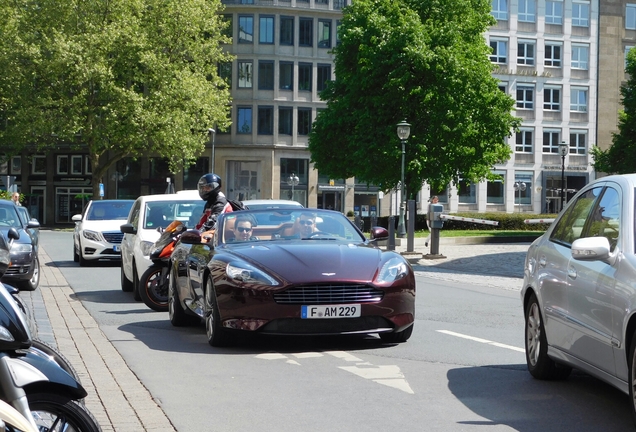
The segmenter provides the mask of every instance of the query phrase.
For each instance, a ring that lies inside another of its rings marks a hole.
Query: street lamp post
[[[406,190],[405,185],[405,149],[406,141],[410,134],[410,129],[411,125],[404,120],[397,124],[397,134],[401,142],[402,147],[401,168],[401,196],[399,212],[398,231],[398,237],[403,238],[406,236],[405,223]]]
[[[209,128],[208,131],[210,137],[211,147],[211,172],[215,174],[215,136],[216,132],[214,128]]]
[[[515,182],[514,185],[514,190],[518,192],[518,198],[519,212],[521,212],[521,192],[526,190],[526,186],[525,182]]]
[[[291,200],[294,200],[294,188],[299,184],[299,180],[298,175],[297,177],[293,171],[292,173],[287,180],[288,185],[290,185],[292,189]]]
[[[563,209],[565,202],[565,178],[564,174],[565,162],[565,157],[568,152],[568,146],[565,141],[561,141],[559,145],[559,150],[561,157],[562,161],[561,174],[561,210]]]

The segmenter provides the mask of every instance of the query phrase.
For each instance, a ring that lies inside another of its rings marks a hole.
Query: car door
[[[125,233],[123,237],[121,245],[122,270],[127,277],[132,280],[133,271],[132,268],[135,239],[138,237],[134,234]],[[141,197],[134,202],[134,203],[130,211],[128,218],[126,222],[133,225],[133,226],[137,231],[139,228],[138,224],[139,218],[139,214],[141,207]]]
[[[571,354],[611,374],[615,374],[614,347],[618,343],[613,334],[613,321],[616,312],[614,306],[615,266],[599,260],[584,261],[571,258],[568,264],[567,276],[568,280],[568,296],[570,307],[570,319],[574,322],[570,350]],[[609,240],[611,251],[613,254],[618,247],[621,217],[621,190],[613,184],[607,184],[589,215],[584,228],[584,237],[604,236]]]

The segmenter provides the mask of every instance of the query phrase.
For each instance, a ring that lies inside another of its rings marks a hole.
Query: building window
[[[259,16],[259,44],[274,44],[274,16]]]
[[[239,15],[239,30],[238,43],[253,43],[253,22],[254,18],[250,14],[249,16],[245,15]]]
[[[572,56],[571,67],[574,69],[581,69],[586,70],[588,69],[589,51],[589,45],[580,45],[572,44]]]
[[[233,15],[231,14],[226,14],[222,16],[222,17],[225,27],[222,33],[225,36],[229,38],[233,38]]]
[[[89,156],[85,156],[84,164],[85,168],[85,174],[90,175],[88,174],[92,174],[92,164]]]
[[[293,121],[293,109],[290,107],[279,107],[279,116],[278,131],[279,135],[292,135],[293,131],[292,129]]]
[[[274,108],[271,106],[258,106],[258,135],[273,135],[273,116]]]
[[[546,9],[545,20],[546,24],[550,24],[561,25],[563,22],[563,1],[551,1],[547,0],[546,3]]]
[[[46,174],[46,156],[41,155],[37,155],[32,157],[32,174]]]
[[[518,22],[530,22],[535,23],[536,7],[536,0],[519,0],[518,9]]]
[[[458,196],[460,204],[476,204],[476,186],[472,183],[467,180],[461,179],[460,178],[458,186]]]
[[[313,31],[313,18],[299,18],[299,46],[313,46],[313,37],[312,39]]]
[[[331,32],[332,20],[318,20],[318,48],[331,48]]]
[[[298,108],[298,135],[309,135],[311,128],[311,108]]]
[[[82,162],[83,160],[83,156],[81,155],[72,155],[71,158],[71,174],[75,175],[79,175],[83,174],[83,166]]]
[[[258,75],[259,89],[262,90],[274,90],[274,62],[261,60],[259,63],[259,77]]]
[[[232,87],[232,62],[222,62],[218,64],[218,76],[225,81],[229,89],[233,88]]]
[[[237,109],[237,134],[252,134],[252,107],[240,107],[240,105]]]
[[[488,180],[486,188],[487,190],[487,204],[504,204],[504,198],[505,171],[493,171],[492,174],[500,176],[500,178],[495,180]]]
[[[515,205],[531,205],[532,201],[533,177],[533,173],[528,171],[521,171],[519,172],[515,172],[515,183],[525,183],[525,190],[521,190],[521,188],[517,191],[515,191]]]
[[[624,62],[624,67],[627,68],[627,58],[629,51],[634,47],[632,46],[627,46],[625,47]]]
[[[571,90],[570,101],[571,99],[570,111],[575,112],[580,112],[584,113],[588,111],[587,108],[587,96],[588,92],[587,88],[582,88],[572,87]]]
[[[280,16],[280,45],[294,45],[294,17],[284,16]]]
[[[574,1],[572,5],[572,26],[579,27],[589,27],[590,11],[590,6],[589,2],[578,2]]]
[[[533,154],[533,138],[534,130],[531,128],[521,128],[516,134],[516,139],[515,152],[522,153]]]
[[[632,29],[630,30],[636,29],[636,4],[627,4],[626,7],[625,24],[625,28],[628,29]]]
[[[260,183],[261,162],[252,161],[229,160],[226,165],[227,169],[226,176],[227,184],[224,184],[224,191],[229,199],[235,199],[240,201],[261,198],[260,189]]]
[[[545,54],[544,65],[552,67],[561,67],[562,63],[562,46],[560,43],[546,42],[545,47]]]
[[[534,109],[534,86],[530,85],[524,85],[518,84],[516,88],[516,107],[520,109]]]
[[[544,102],[543,109],[547,111],[561,111],[561,89],[556,87],[547,87],[547,85],[544,89]]]
[[[490,57],[490,62],[497,64],[507,64],[507,44],[508,44],[507,40],[491,38],[490,41],[490,46],[492,50],[492,53]]]
[[[571,130],[570,133],[569,154],[580,155],[585,155],[587,146],[587,131],[583,130]]]
[[[333,0],[333,4],[334,10],[340,10],[347,6],[347,0]]]
[[[293,68],[294,64],[290,62],[282,62],[282,60],[279,64],[279,88],[283,90],[293,90]]]
[[[340,45],[341,41],[340,32],[341,20],[337,20],[336,23],[336,45]]]
[[[494,18],[498,20],[508,20],[507,7],[507,0],[491,0],[491,13]]]
[[[501,82],[499,83],[498,84],[498,89],[502,92],[506,94],[507,94],[508,90],[508,83],[506,82]]]
[[[518,43],[517,64],[520,65],[532,66],[535,65],[535,41],[524,41],[520,40]]]
[[[327,85],[327,82],[331,80],[331,64],[317,64],[317,91],[321,91],[325,89]]]
[[[21,174],[22,169],[21,171],[22,161],[21,156],[15,156],[11,158],[11,162],[10,169],[11,174],[17,175]]]
[[[238,61],[238,88],[252,88],[253,84],[253,63],[250,61]]]
[[[56,170],[57,174],[62,174],[67,175],[69,172],[68,156],[66,155],[58,155],[57,158],[57,168]]]
[[[543,132],[543,153],[559,154],[559,150],[560,136],[561,130],[553,130],[545,129]]]
[[[312,91],[312,64],[308,63],[298,63],[298,90],[303,91]]]

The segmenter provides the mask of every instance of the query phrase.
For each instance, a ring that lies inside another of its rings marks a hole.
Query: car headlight
[[[30,253],[32,250],[32,246],[31,244],[19,243],[14,243],[11,245],[10,252],[13,253]]]
[[[241,262],[229,263],[226,268],[226,273],[229,278],[248,283],[263,284],[271,286],[279,285],[276,280],[264,272],[246,263]]]
[[[100,233],[98,232],[93,231],[89,230],[84,230],[83,232],[83,236],[87,239],[98,242],[101,241],[102,241]]]
[[[145,241],[141,241],[140,243],[140,247],[141,251],[144,256],[149,256],[150,254],[150,252],[154,244],[153,242]]]
[[[386,262],[382,267],[379,272],[376,282],[381,283],[391,283],[400,279],[404,277],[408,274],[408,266],[404,259],[400,257],[393,257]]]

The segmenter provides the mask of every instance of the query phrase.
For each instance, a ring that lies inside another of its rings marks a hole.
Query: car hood
[[[271,242],[235,244],[230,247],[233,254],[243,258],[252,264],[266,271],[275,273],[290,283],[307,282],[326,282],[334,280],[346,280],[365,283],[372,281],[378,269],[383,251],[372,246],[362,243],[350,243],[315,240],[305,240],[296,242]]]
[[[99,232],[108,232],[113,231],[120,232],[121,225],[125,224],[127,220],[101,220],[97,221],[87,220],[83,220],[80,225],[80,229],[85,230],[89,230]]]

